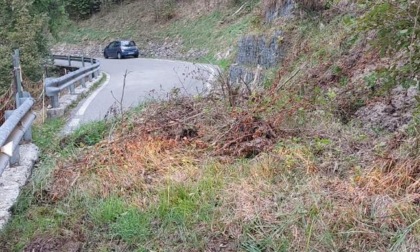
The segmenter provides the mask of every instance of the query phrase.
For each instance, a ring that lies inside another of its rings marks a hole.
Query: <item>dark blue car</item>
[[[111,42],[108,46],[105,47],[104,52],[104,57],[107,58],[116,58],[121,59],[127,57],[133,57],[138,58],[139,54],[139,50],[134,41],[124,40],[118,40],[120,41],[115,41]]]

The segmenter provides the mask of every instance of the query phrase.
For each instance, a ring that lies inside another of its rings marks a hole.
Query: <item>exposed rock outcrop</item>
[[[293,15],[293,12],[296,7],[296,4],[294,0],[282,0],[278,1],[272,0],[267,3],[266,2],[265,11],[265,18],[266,22],[271,22],[277,18],[282,17],[289,17]]]
[[[274,66],[278,64],[279,60],[284,54],[283,48],[281,47],[282,43],[282,31],[278,31],[271,37],[267,38],[263,36],[248,35],[244,37],[239,41],[238,48],[236,63],[247,66],[255,66],[259,65],[265,68],[269,68]]]
[[[390,98],[388,102],[378,101],[360,109],[356,113],[356,117],[363,122],[365,127],[371,128],[384,129],[393,132],[406,125],[410,122],[413,117],[413,110],[417,103],[416,98],[418,91],[417,87],[410,87],[408,90],[400,86],[392,90]]]
[[[242,38],[239,42],[237,55],[235,63],[230,67],[229,76],[231,83],[239,83],[244,82],[245,84],[258,83],[262,80],[262,70],[276,66],[284,57],[286,52],[283,43],[283,33],[280,31],[276,31],[272,36],[268,37],[261,35],[248,35]]]

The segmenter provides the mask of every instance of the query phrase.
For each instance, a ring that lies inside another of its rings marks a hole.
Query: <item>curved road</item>
[[[150,59],[142,58],[134,59],[100,59],[101,66],[101,70],[108,74],[109,79],[96,90],[88,97],[80,102],[78,106],[73,111],[65,131],[66,132],[76,128],[81,124],[91,121],[98,120],[102,120],[113,105],[117,104],[116,100],[120,100],[123,91],[124,75],[127,70],[126,84],[124,92],[123,107],[126,109],[137,106],[149,99],[164,99],[171,90],[175,87],[183,94],[195,95],[199,92],[205,92],[209,87],[211,80],[215,74],[214,66],[203,64],[195,64],[187,62],[167,60]]]

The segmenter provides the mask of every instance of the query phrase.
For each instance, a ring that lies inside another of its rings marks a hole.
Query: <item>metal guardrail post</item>
[[[94,63],[93,58],[90,58],[91,65],[95,64]],[[96,78],[95,77],[95,73],[93,71],[92,75],[92,79]]]
[[[96,76],[99,77],[100,75],[100,69],[98,68],[96,72]],[[95,64],[97,62],[95,59]]]
[[[85,78],[82,78],[81,80],[81,84],[83,88],[86,88],[86,82]],[[82,67],[85,67],[85,58],[86,57],[82,56]]]
[[[19,145],[18,145],[13,152],[12,158],[11,156],[9,163],[10,161],[10,166],[14,166],[19,165],[20,159],[20,150]]]
[[[13,70],[14,78],[15,82],[17,91],[16,98],[16,107],[19,107],[20,105],[20,98],[24,97],[23,96],[22,81],[22,74],[20,62],[20,58],[19,49],[16,49],[14,52],[13,58],[14,72]]]
[[[73,84],[69,86],[69,88],[70,94],[75,95],[76,94],[75,91],[75,84]]]
[[[29,127],[31,128],[27,128],[29,129],[24,133],[23,140],[28,142],[32,141],[32,127]]]
[[[84,76],[80,81],[83,88],[86,88],[86,81]]]
[[[71,56],[68,56],[68,65],[71,66]]]
[[[94,74],[89,74],[88,76],[88,80],[91,82],[93,79],[92,75]]]
[[[59,106],[59,100],[58,93],[53,96],[51,96],[51,106],[54,108],[58,108]]]

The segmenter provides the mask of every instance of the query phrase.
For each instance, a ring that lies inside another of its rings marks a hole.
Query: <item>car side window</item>
[[[115,46],[114,44],[115,47],[119,47],[121,43],[119,42],[115,42]]]

